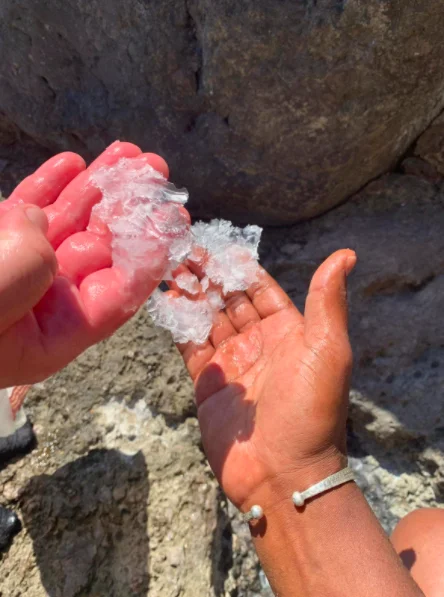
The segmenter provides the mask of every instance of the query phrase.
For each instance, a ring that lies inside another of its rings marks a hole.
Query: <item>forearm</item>
[[[353,483],[348,483],[308,502],[303,510],[298,510],[293,506],[290,493],[286,499],[279,499],[272,505],[274,489],[262,489],[264,503],[270,504],[268,513],[264,507],[266,518],[252,525],[252,533],[259,557],[276,595],[280,597],[342,597],[346,596],[361,597],[419,597],[423,595],[401,562],[357,486]]]

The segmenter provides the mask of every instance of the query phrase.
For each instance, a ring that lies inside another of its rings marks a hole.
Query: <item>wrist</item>
[[[374,597],[387,594],[396,597],[418,597],[421,593],[414,584],[408,572],[402,565],[397,555],[357,485],[352,482],[344,483],[310,499],[300,508],[293,505],[292,496],[294,491],[303,491],[343,469],[347,465],[345,457],[337,454],[312,462],[310,466],[296,467],[287,473],[281,473],[264,481],[243,505],[242,510],[246,511],[256,503],[263,508],[264,517],[250,523],[253,541],[264,571],[275,593],[285,597],[300,595],[306,597],[325,595],[336,597],[351,595],[358,597]]]
[[[271,475],[256,488],[241,505],[241,512],[248,512],[254,504],[260,505],[264,512],[265,516],[269,515],[287,501],[292,505],[292,496],[295,491],[302,492],[347,467],[348,461],[345,455],[336,450],[332,450],[321,457],[302,463],[287,470]]]
[[[277,496],[275,488],[267,495],[263,492],[262,499],[269,499],[269,505],[264,507],[264,518],[250,523],[250,529],[254,544],[263,568],[276,594],[285,596],[300,595],[305,597],[326,594],[336,597],[347,593],[331,585],[331,567],[335,570],[343,565],[341,553],[344,548],[343,537],[348,535],[348,525],[358,530],[362,513],[368,509],[365,499],[355,483],[349,482],[317,496],[310,500],[301,508],[296,508],[291,499],[293,487],[299,483],[299,476],[292,481],[288,480],[289,484],[284,495]],[[353,535],[353,541],[344,541],[352,546],[356,539]],[[313,479],[313,484],[320,480],[319,476]],[[300,490],[308,487],[299,485]],[[357,509],[359,514],[354,514]]]

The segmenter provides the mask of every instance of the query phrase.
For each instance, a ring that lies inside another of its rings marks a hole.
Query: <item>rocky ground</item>
[[[267,593],[266,582],[257,565],[246,529],[219,491],[202,453],[189,380],[168,335],[152,328],[144,310],[115,337],[88,351],[67,369],[33,390],[26,407],[38,440],[35,449],[5,466],[0,473],[0,503],[17,512],[24,527],[1,557],[0,593],[3,597],[158,596],[252,596]],[[444,326],[440,325],[444,290],[444,191],[441,184],[408,174],[391,174],[371,184],[351,201],[321,218],[293,228],[267,230],[262,247],[263,263],[276,275],[301,307],[309,279],[316,265],[333,250],[344,245],[357,249],[360,263],[350,282],[351,326],[356,365],[351,401],[349,444],[353,465],[370,502],[388,532],[402,515],[419,506],[441,504],[444,496]]]
[[[167,333],[153,329],[144,310],[114,337],[87,352],[61,373],[33,389],[26,406],[38,442],[28,454],[2,463],[0,473],[0,503],[18,514],[23,528],[0,556],[0,597],[179,597],[251,597],[270,594],[251,546],[247,530],[219,490],[202,452],[189,379]],[[369,501],[388,532],[400,517],[418,507],[444,504],[444,326],[441,319],[444,289],[444,197],[442,146],[442,125],[439,119],[412,149],[397,171],[375,180],[345,204],[316,219],[293,227],[266,230],[262,247],[262,262],[281,282],[302,309],[307,286],[315,267],[333,250],[346,246],[356,250],[360,261],[350,280],[350,323],[355,359],[349,426],[350,460]]]

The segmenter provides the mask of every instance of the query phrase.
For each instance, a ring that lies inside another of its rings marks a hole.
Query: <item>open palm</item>
[[[278,483],[298,473],[302,481],[312,482],[304,473],[319,468],[320,478],[342,468],[345,451],[345,428],[349,378],[351,367],[351,352],[348,340],[345,279],[355,262],[355,254],[344,249],[332,255],[316,272],[309,291],[304,318],[282,289],[265,271],[261,270],[258,282],[245,293],[235,293],[227,299],[225,311],[220,313],[208,342],[202,346],[189,344],[178,346],[196,386],[196,397],[204,447],[209,461],[227,496],[239,507],[250,502],[256,491],[264,482],[273,479]]]
[[[89,228],[91,209],[101,198],[100,190],[91,183],[90,177],[92,172],[105,165],[111,166],[122,158],[134,158],[146,162],[166,176],[169,170],[163,159],[153,154],[144,154],[133,144],[116,142],[112,145],[87,169],[82,158],[76,154],[66,153],[56,156],[43,165],[38,171],[20,184],[9,199],[0,204],[0,387],[33,383],[41,380],[66,365],[86,348],[111,334],[135,312],[159,283],[163,272],[154,269],[152,255],[147,255],[146,263],[129,279],[125,272],[112,265],[111,237],[102,231],[96,233]],[[33,211],[33,224],[25,215]],[[31,205],[38,206],[42,211],[27,207]]]

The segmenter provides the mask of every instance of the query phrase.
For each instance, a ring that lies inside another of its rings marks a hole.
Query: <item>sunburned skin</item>
[[[0,388],[37,383],[65,366],[87,348],[110,335],[144,304],[164,276],[159,263],[168,263],[169,247],[167,242],[157,256],[157,260],[145,259],[131,274],[112,260],[112,234],[94,227],[98,220],[91,213],[94,206],[102,200],[102,192],[93,182],[94,175],[100,169],[113,167],[123,159],[137,159],[157,172],[166,187],[169,168],[161,157],[153,154],[145,154],[134,144],[117,142],[112,145],[87,168],[83,159],[74,153],[61,154],[51,159],[19,185],[8,199],[0,203],[0,235],[17,238],[20,243],[21,235],[30,224],[22,210],[35,205],[42,209],[47,218],[41,225],[50,248],[55,253],[57,268],[47,290],[36,296],[31,291],[24,301],[1,306],[5,315],[7,309],[11,316],[2,319],[3,327],[0,331],[0,347],[3,357],[0,379]],[[164,225],[168,226],[169,212],[163,212]],[[173,244],[177,239],[174,233],[169,235],[169,243]],[[26,309],[19,316],[13,315],[18,307]],[[2,282],[11,285],[6,271]],[[187,224],[189,219],[185,210],[180,208]],[[19,263],[9,277],[15,276]],[[9,397],[3,391],[3,402]],[[142,232],[150,237],[148,229]]]
[[[193,227],[184,206],[188,198],[187,190],[179,190],[167,181],[168,169],[162,158],[153,154],[144,154],[134,145],[117,142],[110,147],[88,168],[79,156],[69,153],[56,156],[19,185],[11,197],[0,205],[0,217],[20,205],[36,204],[45,212],[48,222],[47,238],[55,251],[58,270],[51,286],[32,309],[32,315],[19,322],[19,333],[12,331],[14,341],[0,336],[10,347],[7,353],[12,365],[4,371],[15,371],[17,362],[30,358],[24,383],[31,384],[42,379],[65,365],[89,346],[114,332],[152,295],[147,305],[155,323],[171,331],[176,342],[202,344],[206,342],[227,294],[245,290],[256,281],[258,269],[258,246],[262,230],[254,225],[241,229],[224,220],[214,220],[209,223],[198,222]],[[155,290],[161,280],[166,280],[173,291],[165,293]],[[0,382],[3,387],[17,383],[12,376]]]

